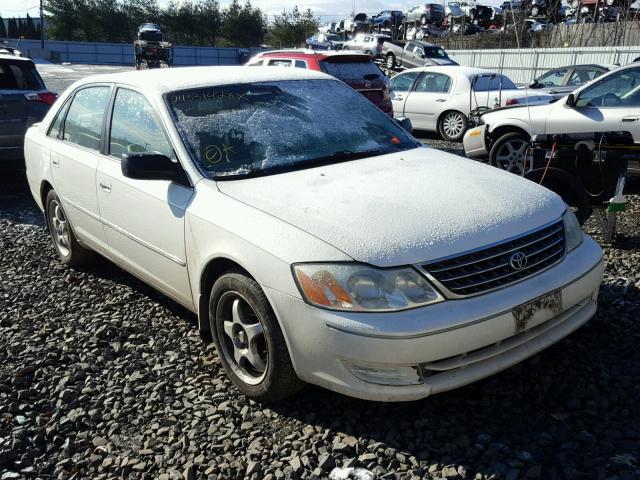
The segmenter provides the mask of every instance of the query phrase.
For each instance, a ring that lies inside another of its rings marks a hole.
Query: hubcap
[[[256,313],[247,301],[240,293],[233,291],[228,291],[221,296],[217,309],[216,322],[217,332],[223,354],[227,362],[238,377],[247,384],[256,385],[263,380],[267,370],[268,362],[268,351],[263,327]]]
[[[456,113],[450,113],[446,115],[443,121],[443,130],[446,135],[451,138],[456,138],[461,134],[464,127],[464,123],[463,119],[461,115]]]
[[[525,161],[525,156],[528,155],[529,144],[527,141],[515,139],[507,142],[499,149],[496,157],[497,163],[500,168],[512,173],[521,174],[522,175]]]
[[[50,201],[49,216],[49,223],[54,244],[61,255],[66,257],[70,255],[71,244],[70,237],[70,228],[61,206],[56,200]]]

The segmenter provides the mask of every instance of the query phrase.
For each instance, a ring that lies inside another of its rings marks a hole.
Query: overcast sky
[[[369,13],[375,13],[384,9],[395,9],[404,10],[418,2],[414,0],[395,1],[383,0],[352,1],[348,0],[307,0],[303,1],[297,0],[254,0],[252,3],[270,15],[281,12],[284,8],[290,9],[297,5],[301,9],[311,8],[315,15],[324,20],[328,20],[337,16],[342,18],[348,15],[352,9]],[[0,0],[0,14],[4,17],[20,16],[24,17],[27,12],[32,16],[38,16],[38,10],[39,0]],[[503,0],[481,0],[480,3],[488,5],[500,5]],[[163,6],[167,4],[169,0],[159,0],[159,4]],[[444,0],[434,0],[440,3]],[[223,5],[228,2],[220,1]]]

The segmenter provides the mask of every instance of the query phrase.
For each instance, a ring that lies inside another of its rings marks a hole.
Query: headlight
[[[310,263],[293,265],[293,272],[302,295],[311,305],[336,310],[360,312],[369,311],[394,311],[412,308],[442,301],[443,297],[432,287],[428,281],[415,270],[409,267],[393,269],[381,269],[355,263],[318,264]]]
[[[606,3],[608,6],[612,6],[613,5],[615,0],[606,0]]]
[[[568,209],[563,216],[563,220],[565,236],[566,252],[567,254],[579,246],[583,240],[583,232],[576,216],[571,210]]]
[[[576,9],[578,8],[579,4],[579,0],[572,0],[570,4],[571,8]]]

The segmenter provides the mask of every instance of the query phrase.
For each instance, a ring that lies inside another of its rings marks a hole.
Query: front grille
[[[423,265],[422,268],[446,290],[456,296],[466,296],[480,294],[491,290],[509,285],[539,272],[554,264],[564,256],[565,247],[563,223],[560,221],[552,225],[548,226],[529,234],[477,251],[452,258]],[[523,253],[527,263],[519,269],[515,268],[523,264],[513,259],[514,254],[519,252]]]

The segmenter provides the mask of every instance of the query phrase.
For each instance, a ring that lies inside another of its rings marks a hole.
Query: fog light
[[[367,365],[344,362],[346,367],[350,370],[353,375],[366,382],[381,385],[396,386],[417,385],[422,383],[418,366],[391,366]]]

